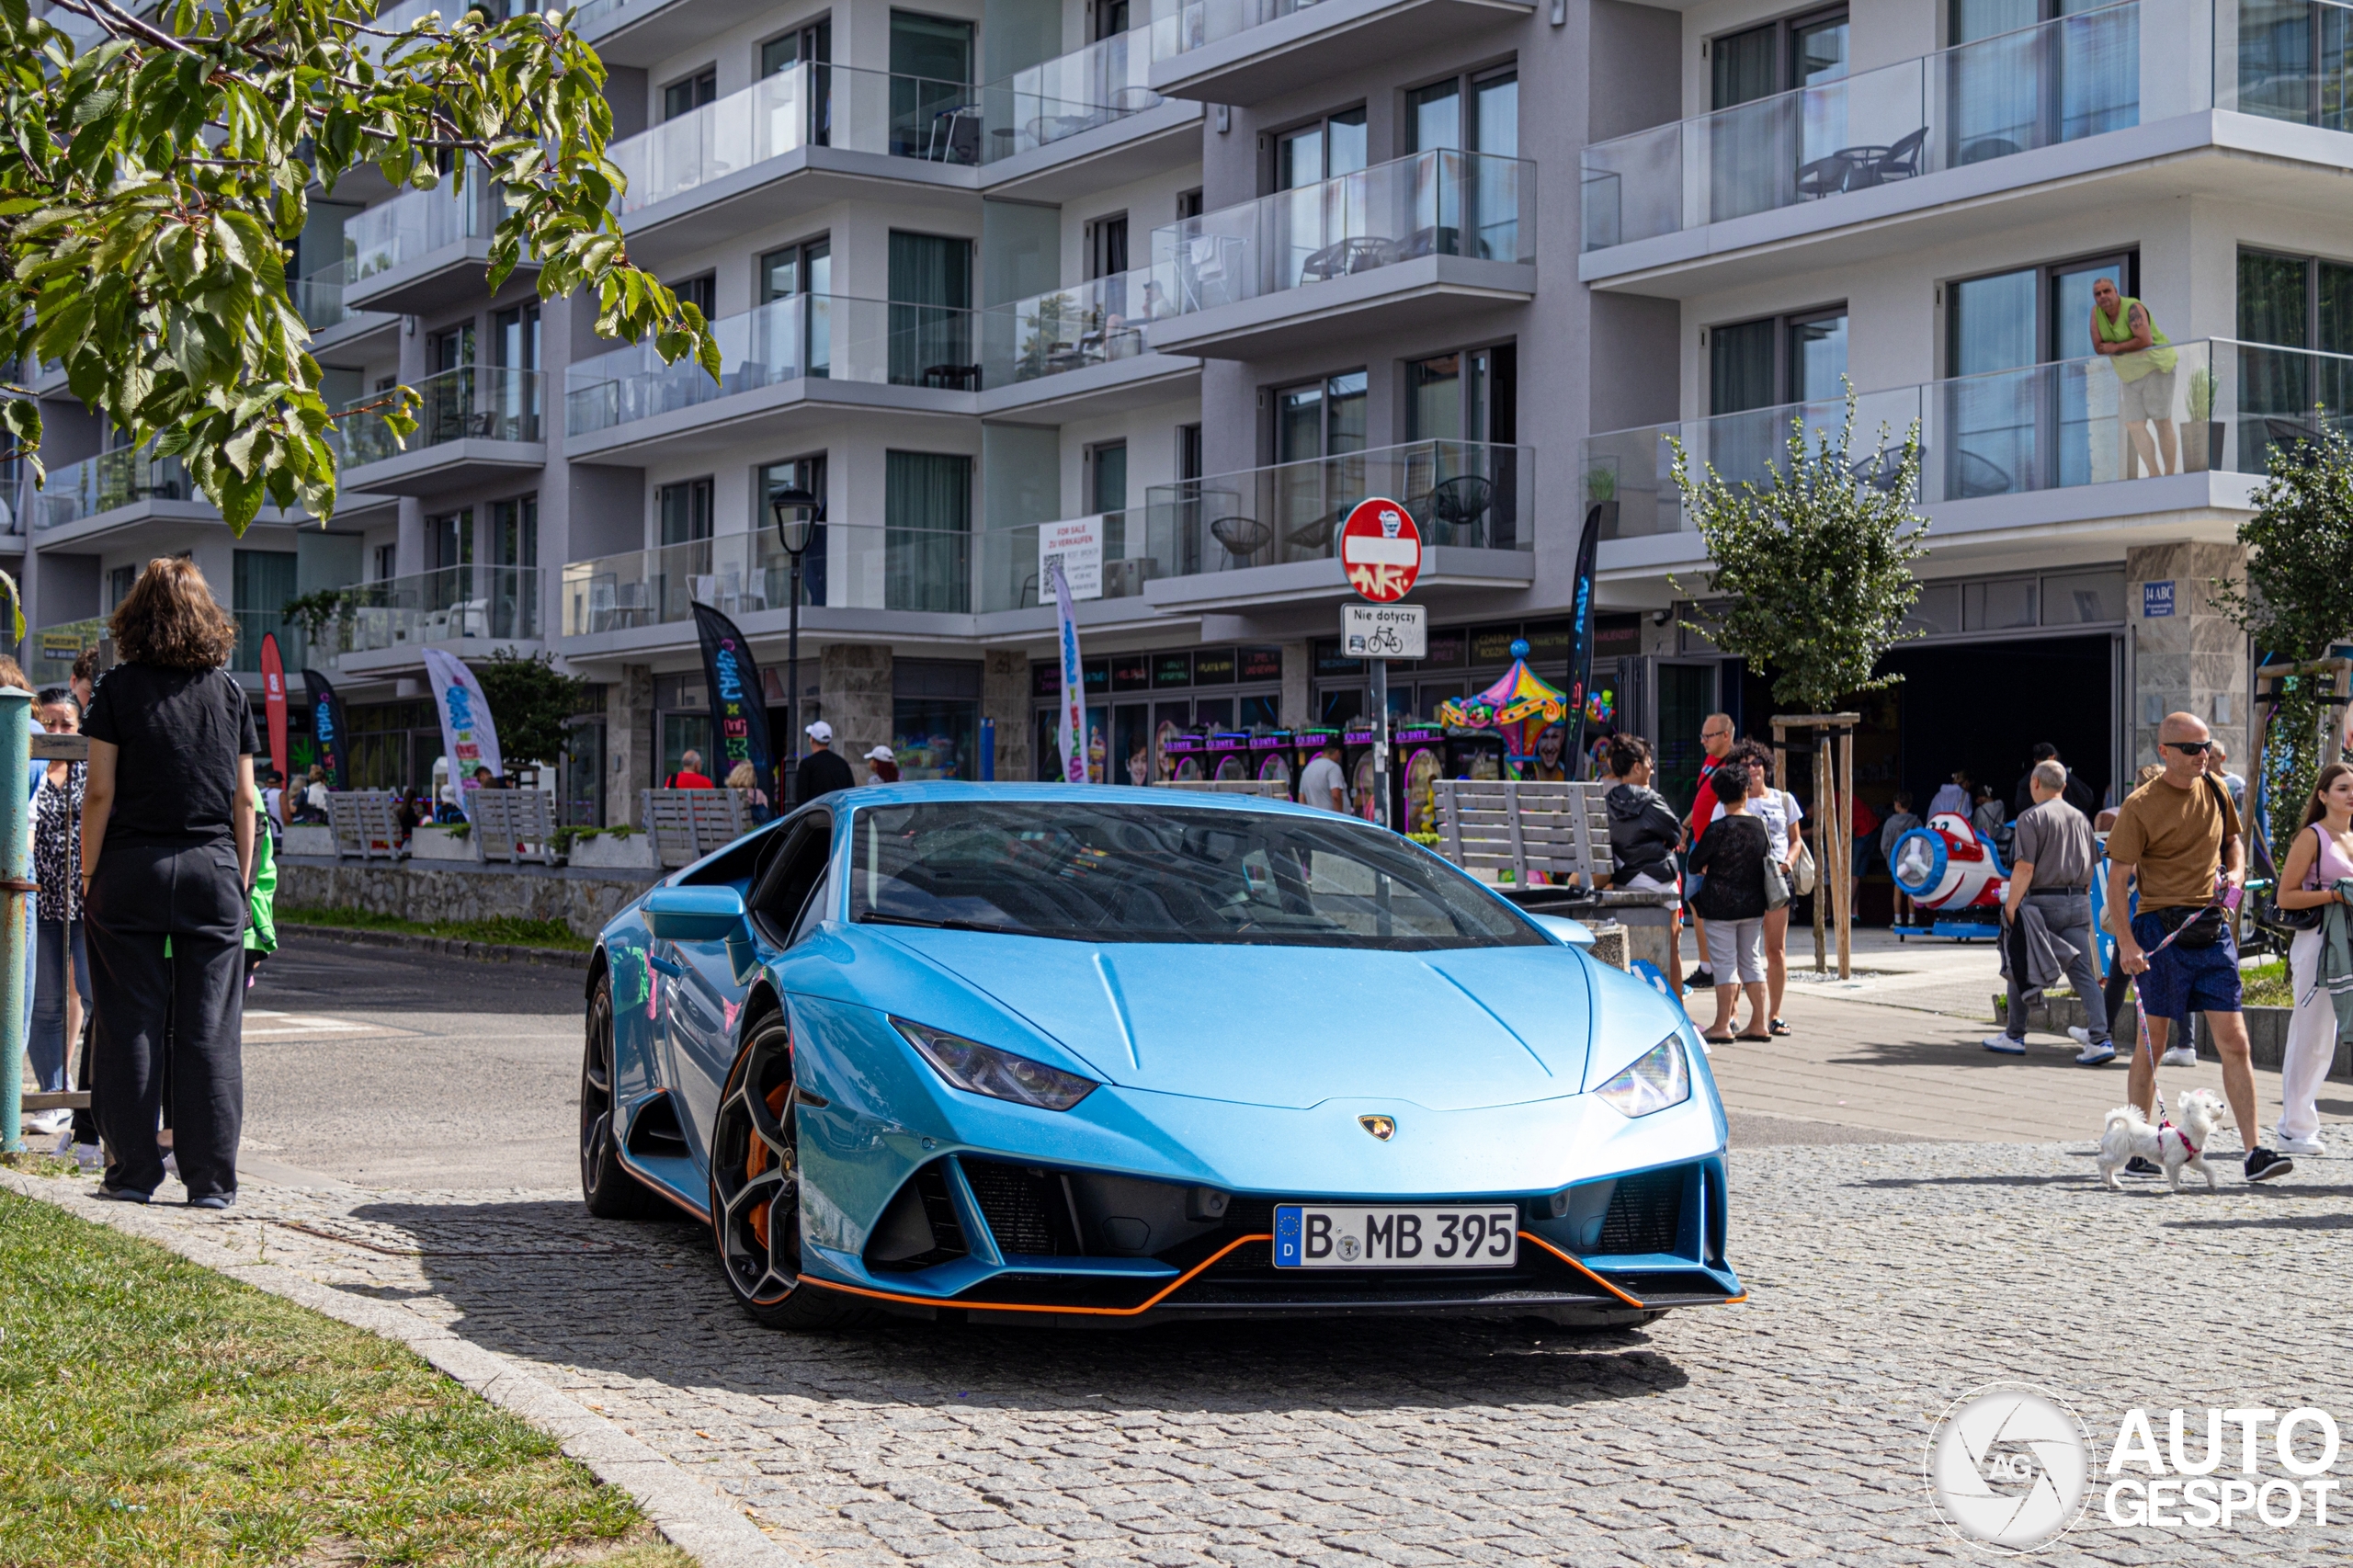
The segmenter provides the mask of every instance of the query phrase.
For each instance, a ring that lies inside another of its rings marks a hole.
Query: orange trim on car
[[[971,1310],[1129,1317],[1145,1312],[1238,1247],[1255,1242],[1273,1242],[1272,1233],[1260,1233],[1238,1237],[1165,1287],[1137,1307],[1116,1308],[966,1301],[951,1298],[926,1297],[866,1289],[803,1276],[801,1283],[874,1299],[926,1306],[961,1307]]]
[[[1556,1247],[1540,1236],[1522,1229],[1518,1233],[1521,1237],[1535,1244],[1630,1306],[1639,1309],[1644,1309],[1644,1303],[1585,1266],[1574,1256]]]

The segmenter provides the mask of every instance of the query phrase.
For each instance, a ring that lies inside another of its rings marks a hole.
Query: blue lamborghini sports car
[[[725,1281],[752,1315],[777,1327],[827,1327],[874,1312],[1108,1325],[1189,1317],[1461,1312],[1613,1325],[1744,1295],[1725,1256],[1725,1120],[1695,1030],[1664,995],[1581,950],[1591,937],[1572,922],[1527,915],[1410,841],[1349,818],[1277,803],[1156,790],[926,782],[834,793],[663,881],[603,929],[589,975],[581,1121],[582,1187],[590,1210],[611,1218],[683,1209],[710,1225]]]

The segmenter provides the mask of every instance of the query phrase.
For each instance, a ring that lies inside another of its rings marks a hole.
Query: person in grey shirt
[[[1985,1048],[2002,1054],[2023,1055],[2027,994],[2038,988],[2034,974],[2054,975],[2061,968],[2086,1010],[2088,1040],[2075,1060],[2089,1067],[2114,1060],[2115,1053],[2096,965],[2088,894],[2096,857],[2089,821],[2063,797],[2069,779],[2063,765],[2048,758],[2036,764],[2029,781],[2035,804],[2018,817],[2014,827],[2014,860],[2004,905],[2003,944],[2009,974],[2006,1031],[1984,1040]]]

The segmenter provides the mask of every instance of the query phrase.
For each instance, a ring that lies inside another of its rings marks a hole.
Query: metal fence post
[[[0,687],[0,737],[14,733],[14,743],[0,739],[0,1032],[9,1043],[0,1052],[0,1152],[16,1153],[22,1149],[23,1065],[28,1041],[27,961],[29,939],[27,896],[30,890],[31,816],[28,788],[30,752],[27,719],[33,693],[16,687]]]

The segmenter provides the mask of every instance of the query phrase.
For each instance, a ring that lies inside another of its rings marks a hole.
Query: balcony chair
[[[959,105],[938,110],[933,115],[923,156],[928,160],[961,165],[975,165],[980,162],[981,109],[975,105]]]
[[[920,384],[926,387],[938,387],[949,390],[979,391],[983,368],[978,364],[935,364],[925,368],[921,374]]]
[[[1302,265],[1301,281],[1324,280],[1388,266],[1398,259],[1398,246],[1395,242],[1378,236],[1357,236],[1336,241],[1310,255]]]
[[[1886,494],[1893,494],[1900,481],[1903,465],[1902,451],[1897,449],[1858,459],[1849,465],[1849,475],[1855,483]],[[1927,460],[1925,448],[1920,455],[1923,472],[1927,469]],[[1974,454],[1963,454],[1967,459]]]
[[[614,592],[614,613],[616,624],[625,628],[652,624],[649,585],[642,581],[617,584]]]
[[[2265,417],[2263,421],[2268,446],[2287,449],[2297,467],[2304,468],[2316,467],[2325,434],[2318,423],[2308,419],[2282,417]]]
[[[1474,530],[1493,505],[1493,484],[1486,477],[1465,474],[1444,480],[1432,490],[1431,510],[1437,521],[1451,534],[1454,530]]]
[[[1040,582],[1039,574],[1032,572],[1024,576],[1017,597],[1017,608],[1036,608],[1039,602]]]
[[[1336,513],[1313,519],[1286,535],[1286,543],[1293,548],[1319,554],[1329,551],[1332,540],[1346,517],[1347,508],[1343,508]]]
[[[1209,529],[1211,536],[1232,557],[1239,560],[1253,556],[1265,548],[1274,538],[1273,530],[1268,525],[1251,518],[1240,517],[1226,517],[1212,520]]]
[[[2007,470],[1972,451],[1961,449],[1955,452],[1954,489],[1957,498],[1981,498],[2011,494],[2016,486]]]

